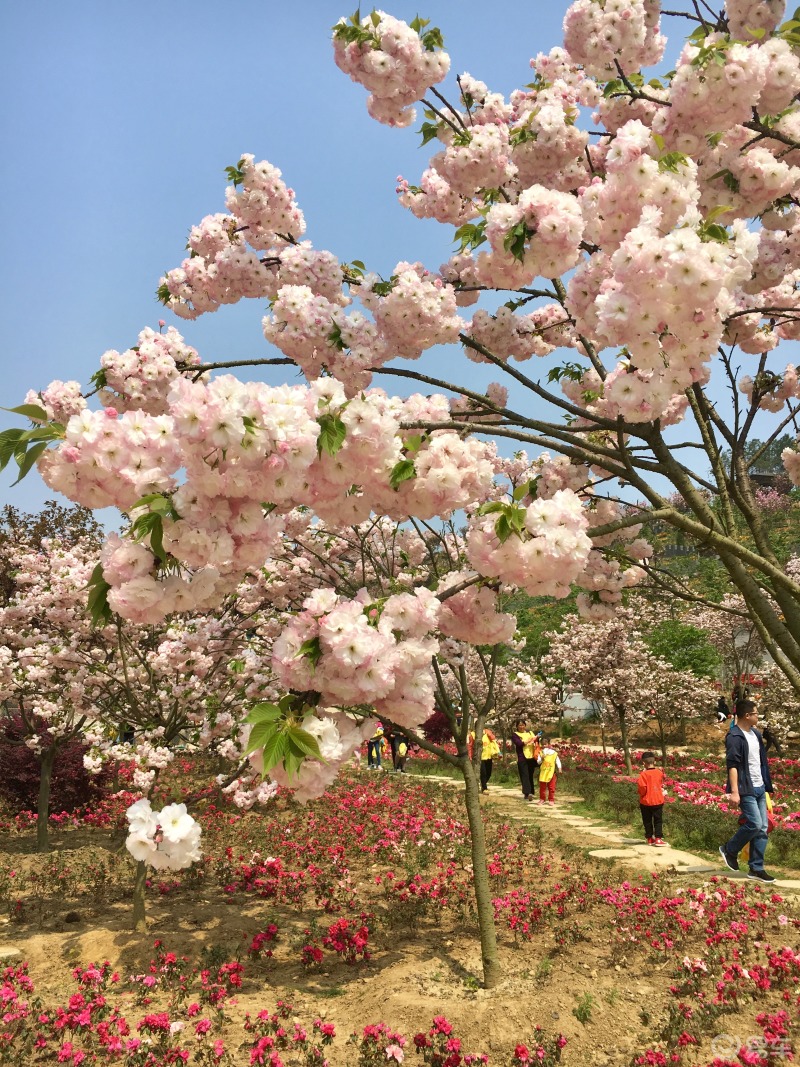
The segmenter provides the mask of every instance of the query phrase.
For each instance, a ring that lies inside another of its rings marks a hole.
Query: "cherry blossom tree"
[[[0,436],[0,465],[15,460],[23,476],[35,463],[49,487],[90,508],[114,506],[130,519],[120,541],[105,547],[92,602],[139,626],[220,604],[276,550],[289,514],[307,508],[331,527],[356,525],[374,516],[431,523],[467,510],[466,550],[475,596],[486,596],[483,580],[562,599],[577,585],[579,610],[612,626],[624,591],[639,582],[651,550],[637,534],[642,520],[665,522],[718,554],[771,656],[800,693],[800,584],[784,565],[764,525],[749,470],[761,457],[745,447],[757,431],[766,446],[794,422],[800,390],[795,371],[770,353],[800,336],[798,309],[800,136],[800,21],[780,24],[784,3],[729,0],[718,14],[706,3],[668,18],[691,30],[668,76],[641,74],[666,54],[658,0],[577,0],[565,8],[564,45],[533,57],[534,81],[505,98],[477,79],[462,73],[448,98],[438,89],[451,68],[440,31],[418,18],[409,25],[382,11],[339,21],[332,32],[335,63],[370,94],[366,105],[376,121],[405,128],[424,107],[423,138],[438,148],[417,184],[398,180],[399,201],[415,215],[455,227],[456,251],[436,272],[404,259],[385,280],[359,262],[344,263],[306,238],[303,212],[277,167],[245,153],[229,170],[224,213],[209,214],[189,231],[190,256],[162,279],[158,294],[169,310],[185,321],[248,297],[269,301],[263,336],[281,354],[247,362],[299,368],[309,384],[274,387],[211,374],[240,364],[205,362],[175,329],[143,331],[133,348],[105,353],[92,384],[104,407],[92,410],[77,382],[54,382],[16,409],[34,425]],[[273,644],[273,668],[289,694],[252,725],[270,766],[302,775],[289,721],[313,724],[337,753],[356,743],[347,724],[312,709],[369,705],[411,730],[430,713],[436,684],[436,629],[445,601],[422,584],[379,600],[318,589]],[[416,367],[424,351],[447,344],[504,381],[473,386]],[[498,462],[496,440],[547,450],[530,471],[506,472]],[[375,375],[415,381],[427,392],[400,400],[371,385]],[[800,483],[800,452],[788,447],[782,457],[789,477]],[[680,509],[659,489],[658,474],[682,497]],[[498,979],[488,941],[484,943],[487,983]],[[637,493],[645,508],[623,505],[622,484]],[[534,357],[545,359],[542,373],[519,369]],[[492,609],[480,621],[502,630]]]
[[[712,683],[687,671],[677,671],[666,661],[652,654],[637,627],[637,617],[631,609],[619,609],[613,619],[603,622],[583,621],[577,617],[567,618],[561,630],[550,635],[550,651],[541,663],[545,673],[557,672],[568,679],[570,687],[594,702],[605,726],[612,724],[619,729],[628,774],[632,773],[630,727],[654,721],[662,754],[666,757],[666,736],[669,729],[686,718],[704,714],[714,703],[715,695]]]

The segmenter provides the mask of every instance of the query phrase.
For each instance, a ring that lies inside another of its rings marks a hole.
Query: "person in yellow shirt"
[[[549,739],[542,737],[542,750],[538,760],[540,766],[539,777],[539,803],[544,804],[547,800],[551,804],[555,802],[555,795],[557,776],[562,770],[561,762],[555,749],[551,747]]]
[[[482,747],[480,765],[480,778],[481,792],[486,793],[488,789],[488,783],[491,777],[493,768],[493,759],[500,754],[500,748],[495,735],[490,729],[484,728],[482,735]],[[474,759],[475,731],[471,731],[468,738],[468,752],[470,760]]]
[[[525,801],[533,801],[533,784],[535,771],[537,763],[534,753],[536,741],[536,735],[531,731],[527,720],[521,718],[517,722],[511,738],[516,751],[520,781]]]
[[[368,741],[368,769],[373,770],[377,770],[381,769],[381,755],[384,738],[384,730],[382,725],[378,725],[375,733]]]

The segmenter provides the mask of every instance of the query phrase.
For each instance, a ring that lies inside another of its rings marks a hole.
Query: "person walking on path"
[[[715,713],[716,717],[716,723],[718,730],[726,722],[730,715],[730,709],[724,696],[720,696]]]
[[[382,726],[378,726],[375,733],[368,741],[368,769],[373,769],[377,770],[381,769],[381,753],[384,737],[384,731]]]
[[[536,761],[534,755],[535,735],[529,728],[527,720],[521,719],[516,723],[515,729],[511,736],[516,751],[521,787],[525,801],[533,801],[533,784]]]
[[[726,757],[727,777],[726,790],[732,802],[739,804],[744,821],[730,840],[720,846],[720,853],[726,866],[733,871],[739,871],[738,854],[749,842],[749,877],[764,882],[776,881],[764,870],[764,856],[767,843],[768,820],[766,794],[774,792],[762,737],[756,726],[758,719],[758,709],[751,700],[740,700],[735,707],[737,724],[730,729],[726,736]]]
[[[500,756],[500,748],[495,735],[490,729],[485,728],[482,732],[482,745],[480,765],[480,784],[482,793],[486,793],[488,789],[488,783],[491,777],[493,768],[493,759]],[[474,749],[476,736],[475,731],[471,731],[468,738],[468,754],[471,762],[474,758]]]
[[[555,804],[555,794],[557,778],[557,773],[561,773],[562,769],[561,762],[555,749],[551,747],[549,739],[542,738],[542,750],[537,761],[540,765],[539,776],[539,803],[543,804],[547,801]]]
[[[767,753],[771,747],[774,747],[776,756],[781,757],[783,755],[780,743],[775,733],[772,729],[769,724],[765,722],[763,726],[762,734],[765,750]]]
[[[648,844],[657,847],[664,847],[666,843],[662,836],[663,831],[664,781],[663,769],[656,767],[656,756],[651,750],[641,754],[644,767],[638,778],[637,783],[642,819]]]

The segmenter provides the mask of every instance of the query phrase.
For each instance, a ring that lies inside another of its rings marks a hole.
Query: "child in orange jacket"
[[[656,758],[653,752],[647,751],[642,756],[644,767],[637,780],[641,814],[648,845],[664,848],[666,844],[662,836],[663,827],[662,823],[664,799],[663,783],[664,779],[663,771],[655,766]]]

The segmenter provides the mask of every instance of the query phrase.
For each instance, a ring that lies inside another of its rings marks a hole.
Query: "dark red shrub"
[[[427,739],[433,743],[442,745],[453,741],[452,734],[450,725],[445,715],[440,710],[436,710],[422,726],[422,731]]]
[[[15,744],[12,740],[21,736],[21,720],[18,716],[5,719],[0,730],[0,795],[12,808],[15,814],[23,810],[37,811],[40,777],[40,764],[34,752],[23,744]],[[97,800],[108,791],[112,777],[111,772],[105,770],[96,776],[89,775],[83,765],[83,756],[89,747],[76,740],[60,744],[55,760],[51,782],[50,812],[71,811]]]

